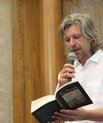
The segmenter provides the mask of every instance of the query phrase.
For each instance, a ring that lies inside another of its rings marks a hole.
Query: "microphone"
[[[68,58],[69,60],[72,65],[74,65],[74,61],[76,60],[76,54],[75,53],[71,51],[70,53],[69,51]],[[68,81],[71,81],[73,79],[70,77],[69,76]]]
[[[69,60],[72,65],[74,65],[74,61],[76,60],[76,54],[75,53],[71,51],[70,53],[69,51],[68,58]]]

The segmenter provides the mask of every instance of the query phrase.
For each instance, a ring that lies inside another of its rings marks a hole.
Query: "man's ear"
[[[90,40],[89,38],[90,44],[92,44],[94,43],[94,39],[92,37]]]

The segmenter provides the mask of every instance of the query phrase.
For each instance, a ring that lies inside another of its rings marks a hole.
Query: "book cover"
[[[53,114],[61,109],[70,109],[72,110],[86,105],[94,103],[92,101],[86,92],[80,84],[79,82],[74,82],[72,83],[68,83],[61,87],[56,91],[55,95],[47,95],[38,99],[37,99],[33,101],[32,100],[31,107],[31,112],[40,122],[41,123],[48,123],[53,121],[52,116]]]

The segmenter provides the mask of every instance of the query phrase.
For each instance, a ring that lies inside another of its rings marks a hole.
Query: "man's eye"
[[[77,35],[72,37],[75,39],[77,39],[81,37],[81,35]]]

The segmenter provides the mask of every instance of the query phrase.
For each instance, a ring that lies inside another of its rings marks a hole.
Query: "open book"
[[[53,116],[55,111],[56,112],[60,110],[61,109],[70,109],[72,110],[80,107],[83,106],[90,104],[92,104],[93,103],[89,96],[88,95],[80,84],[79,82],[75,82],[71,83],[68,83],[59,88],[55,94],[56,95],[48,95],[40,98],[33,101],[32,100],[31,107],[31,112],[40,122],[41,123],[48,123],[53,121],[55,119],[52,119],[52,114]]]

